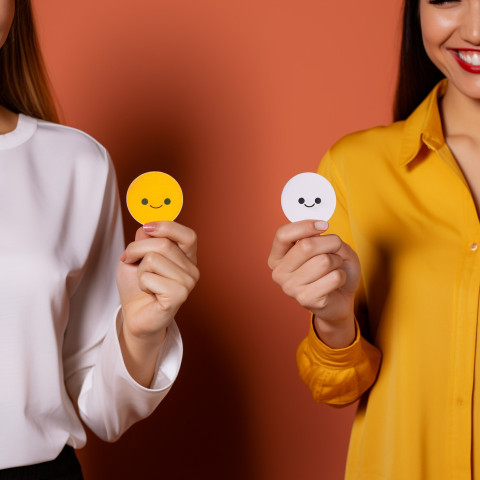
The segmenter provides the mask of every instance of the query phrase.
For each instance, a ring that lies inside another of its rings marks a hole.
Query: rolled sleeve
[[[357,400],[374,382],[380,365],[381,357],[380,350],[365,340],[361,335],[359,326],[356,320],[356,336],[352,344],[344,348],[334,349],[325,344],[316,334],[312,321],[311,327],[307,336],[300,345],[297,351],[297,362],[300,376],[310,389],[316,401],[333,405],[347,405]]]
[[[177,326],[174,322],[170,325],[158,357],[156,369],[150,388],[146,388],[136,382],[129,374],[123,360],[118,338],[118,334],[122,320],[118,312],[105,337],[96,363],[96,367],[85,380],[81,394],[78,401],[79,410],[83,420],[88,424],[93,426],[95,433],[101,438],[108,441],[114,441],[135,422],[150,415],[167,394],[176,378],[180,368],[183,352],[182,340]]]

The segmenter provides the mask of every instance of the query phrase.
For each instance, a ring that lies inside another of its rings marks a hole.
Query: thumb
[[[145,239],[152,238],[152,237],[145,232],[143,226],[138,229],[137,230],[135,236],[135,241],[143,240]]]

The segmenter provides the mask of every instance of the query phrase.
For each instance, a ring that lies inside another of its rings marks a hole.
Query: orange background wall
[[[185,203],[179,221],[198,231],[201,280],[177,318],[184,340],[184,363],[174,388],[151,418],[135,426],[115,445],[105,444],[90,435],[88,446],[78,453],[87,479],[324,479],[342,479],[353,408],[337,409],[315,404],[296,373],[295,350],[308,329],[308,315],[273,284],[266,262],[275,229],[286,221],[280,209],[280,192],[288,179],[301,171],[315,170],[323,152],[339,137],[354,130],[389,122],[399,40],[401,0],[333,1],[303,0],[81,0],[36,0],[34,4],[46,61],[65,122],[88,132],[108,147],[117,169],[122,199],[131,180],[142,172],[161,169],[176,177],[184,189]],[[124,209],[126,240],[131,241],[137,226]]]

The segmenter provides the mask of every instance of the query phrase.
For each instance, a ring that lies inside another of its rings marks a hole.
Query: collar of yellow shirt
[[[438,99],[444,95],[447,85],[447,80],[443,79],[436,86],[425,99],[408,118],[405,123],[405,127],[402,147],[397,160],[399,166],[404,166],[413,160],[418,154],[423,143],[430,149],[438,151],[445,143],[438,104]]]

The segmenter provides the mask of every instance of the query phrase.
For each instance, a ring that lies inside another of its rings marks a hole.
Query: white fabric
[[[85,444],[86,435],[75,409],[76,403],[81,419],[102,439],[114,441],[134,422],[150,414],[167,393],[178,373],[182,356],[182,341],[176,325],[170,326],[159,360],[156,375],[150,389],[142,387],[131,378],[124,365],[117,337],[119,300],[114,278],[119,257],[123,249],[123,233],[114,171],[106,150],[89,136],[77,130],[20,115],[16,130],[0,137],[0,469],[52,460],[66,444],[79,448]]]

